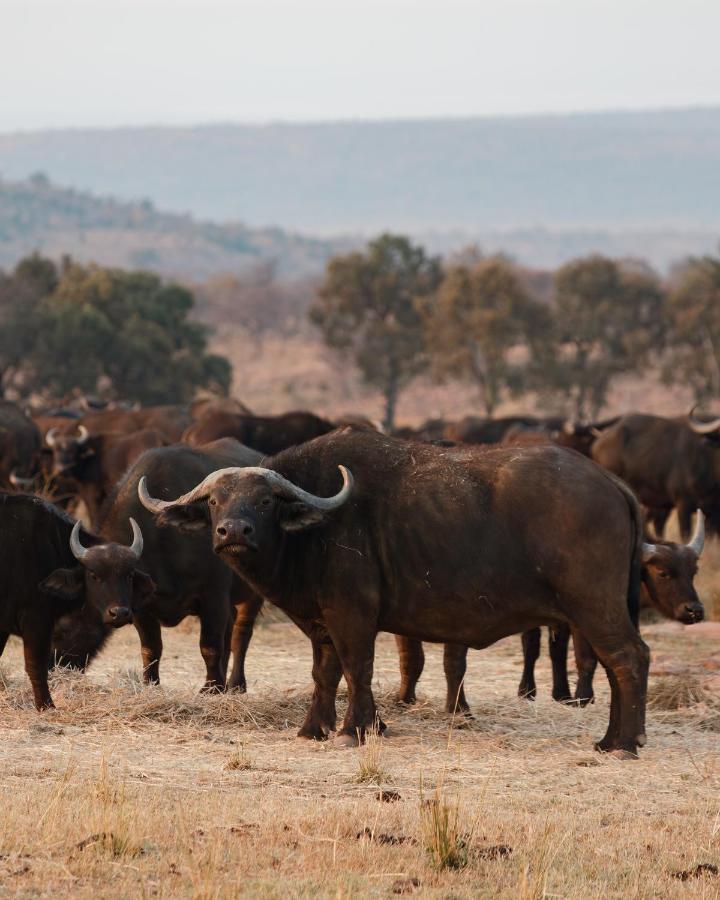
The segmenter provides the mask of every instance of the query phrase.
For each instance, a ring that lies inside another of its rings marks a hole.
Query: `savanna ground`
[[[0,691],[0,896],[147,897],[317,896],[338,897],[407,893],[443,897],[717,897],[720,878],[712,867],[720,864],[720,625],[649,624],[643,629],[653,651],[647,745],[638,761],[623,762],[594,753],[591,743],[605,732],[609,697],[604,675],[597,676],[597,703],[583,710],[558,705],[549,698],[550,676],[544,642],[535,704],[515,697],[520,671],[519,639],[513,637],[470,657],[466,686],[475,715],[473,722],[455,722],[442,711],[444,690],[440,648],[430,647],[417,707],[401,708],[392,697],[398,681],[394,640],[383,634],[377,643],[376,691],[391,736],[355,750],[295,738],[310,692],[310,652],[305,637],[271,612],[263,621],[250,648],[248,695],[199,696],[202,670],[194,621],[166,632],[161,688],[142,687],[137,639],[133,628],[120,631],[87,676],[65,673],[52,677],[56,711],[34,712],[18,640],[12,639],[2,660]],[[720,546],[710,546],[700,581],[706,602],[720,610]]]

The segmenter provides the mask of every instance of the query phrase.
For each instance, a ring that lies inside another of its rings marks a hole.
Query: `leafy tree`
[[[667,305],[668,341],[669,349],[663,373],[664,379],[667,383],[678,382],[692,386],[696,402],[720,398],[720,259],[706,257],[690,259],[681,271],[678,280],[669,294]]]
[[[483,407],[487,415],[492,415],[505,389],[516,391],[523,387],[528,366],[528,355],[517,350],[538,340],[547,328],[547,311],[528,295],[513,264],[502,257],[491,257],[469,265],[456,265],[449,270],[438,292],[437,303],[427,316],[427,337],[435,372],[440,377],[456,377],[474,383],[479,389]]]
[[[356,362],[365,381],[381,390],[385,401],[384,427],[393,428],[398,396],[403,387],[426,366],[422,307],[433,295],[441,279],[441,267],[438,259],[428,257],[422,247],[413,245],[406,237],[386,233],[369,243],[364,253],[358,252],[337,256],[329,261],[324,281],[309,314],[311,321],[320,328],[327,344]]]
[[[651,351],[662,346],[664,294],[656,276],[648,270],[622,266],[612,260],[599,256],[592,256],[570,262],[557,271],[555,280],[554,325],[556,349],[545,371],[545,385],[573,399],[575,415],[580,419],[598,414],[604,403],[611,383],[617,376],[638,370],[645,365]]]
[[[109,383],[113,395],[146,403],[179,402],[190,399],[199,385],[227,392],[231,373],[227,360],[206,353],[206,328],[188,319],[193,306],[192,293],[177,285],[164,283],[158,276],[148,272],[86,267],[65,261],[62,271],[51,278],[47,259],[31,258],[22,262],[0,289],[0,297],[8,295],[8,310],[25,304],[30,314],[13,318],[23,355],[12,360],[20,369],[19,381],[26,390],[37,390],[58,398],[75,389],[96,392],[99,383]]]

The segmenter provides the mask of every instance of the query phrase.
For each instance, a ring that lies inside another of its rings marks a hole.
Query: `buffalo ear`
[[[60,568],[55,570],[39,584],[40,590],[45,594],[54,598],[68,602],[79,601],[83,593],[85,585],[85,579],[82,567],[78,566],[72,569]]]
[[[323,511],[299,501],[294,502],[283,502],[280,506],[280,514],[279,523],[283,530],[290,532],[298,531],[321,524],[326,519]]]
[[[205,529],[211,523],[208,508],[206,502],[197,502],[184,505],[169,507],[156,516],[156,524],[160,527],[174,527],[185,532],[193,532]]]
[[[134,592],[142,596],[147,596],[152,594],[156,589],[156,585],[152,578],[146,573],[136,569],[133,572],[133,584]]]

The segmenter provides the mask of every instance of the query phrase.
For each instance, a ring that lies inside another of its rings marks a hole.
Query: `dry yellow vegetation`
[[[58,709],[39,715],[33,708],[19,642],[12,638],[2,661],[0,689],[0,896],[147,897],[346,897],[409,894],[440,897],[717,897],[720,881],[712,866],[720,866],[720,626],[712,623],[687,628],[667,622],[645,628],[654,656],[647,746],[636,763],[596,755],[591,742],[605,733],[609,691],[599,673],[596,704],[582,711],[551,701],[549,665],[544,654],[538,670],[539,698],[534,704],[515,697],[520,670],[519,638],[509,638],[484,652],[471,653],[466,687],[475,715],[473,722],[454,722],[442,711],[443,681],[440,648],[430,648],[418,706],[408,709],[396,705],[397,661],[391,636],[379,636],[375,689],[391,735],[357,751],[295,739],[310,692],[310,645],[294,626],[267,616],[249,650],[249,695],[201,696],[202,668],[194,623],[166,631],[161,688],[142,686],[137,638],[132,627],[119,632],[87,676],[59,673],[51,686]]]

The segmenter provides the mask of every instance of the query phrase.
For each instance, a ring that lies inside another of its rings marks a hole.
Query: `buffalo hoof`
[[[594,745],[595,750],[613,757],[620,760],[635,760],[639,758],[635,747],[625,747],[617,746],[617,743],[604,739]]]
[[[407,695],[399,694],[397,698],[397,702],[404,705],[415,705],[417,702],[417,697],[413,694]]]
[[[561,692],[557,693],[553,692],[552,697],[554,701],[565,704],[572,703],[574,702],[572,695],[568,691],[567,693]]]
[[[525,687],[521,685],[518,691],[518,696],[523,699],[534,701],[536,698],[536,687]]]
[[[218,694],[224,692],[225,689],[223,685],[215,682],[206,684],[200,689],[199,693],[204,694]]]
[[[298,739],[321,741],[327,741],[329,736],[329,731],[327,731],[318,726],[304,726],[299,729],[297,735]]]
[[[338,734],[334,740],[334,745],[339,749],[345,749],[359,746],[358,745],[358,738],[349,734]]]
[[[626,749],[615,749],[610,752],[610,756],[611,756],[615,759],[623,761],[638,760],[639,758],[637,753]]]

